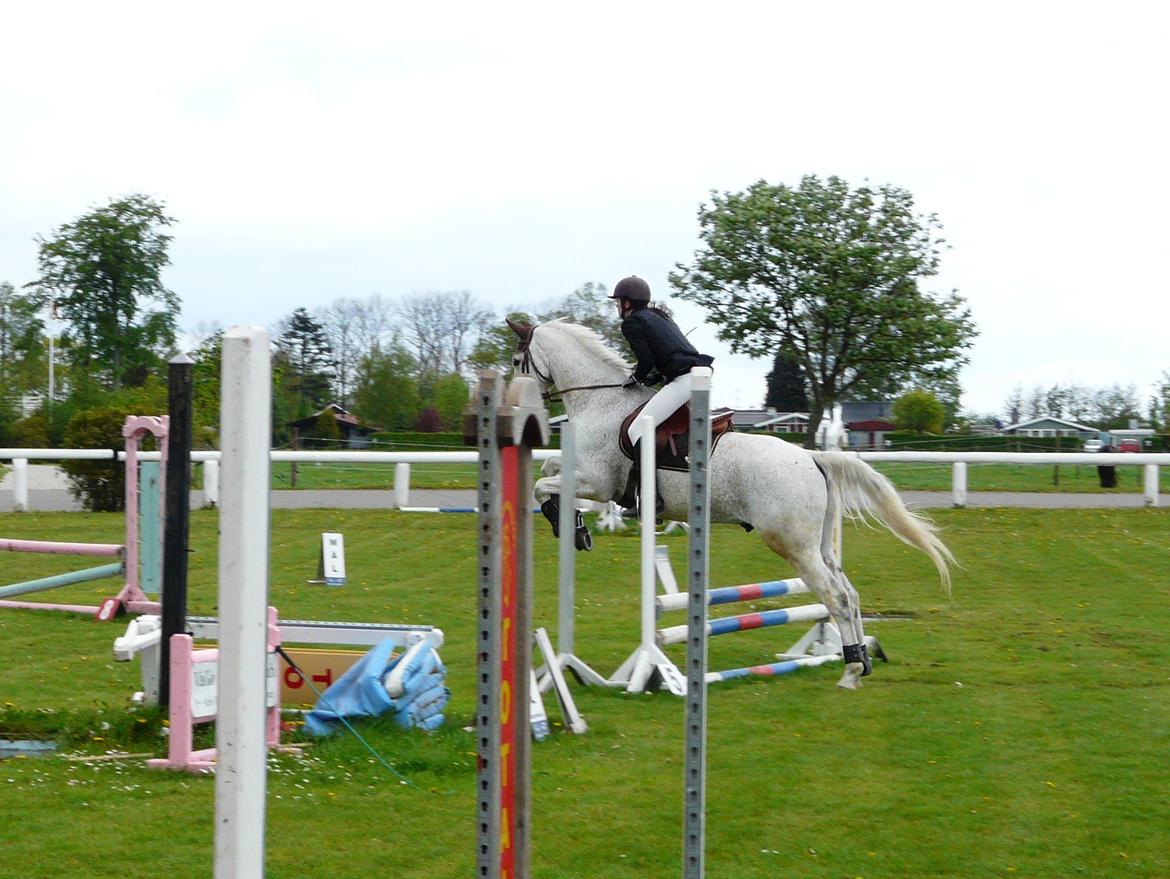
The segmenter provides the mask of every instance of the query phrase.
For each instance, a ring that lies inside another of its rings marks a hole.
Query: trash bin
[[[1111,488],[1116,487],[1117,483],[1116,472],[1116,467],[1111,465],[1100,465],[1097,467],[1099,478],[1100,487],[1105,488]],[[1098,450],[1101,454],[1115,451],[1111,445],[1105,444]]]

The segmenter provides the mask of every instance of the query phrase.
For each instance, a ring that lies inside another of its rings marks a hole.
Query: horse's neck
[[[619,387],[626,377],[626,371],[611,363],[598,359],[589,351],[574,340],[558,340],[554,347],[553,377],[557,388],[563,392],[567,389],[600,385],[613,385],[613,387],[574,391],[563,396],[566,413],[570,419],[585,417],[593,418],[602,412],[619,421],[637,403],[632,403],[632,395],[622,391]]]

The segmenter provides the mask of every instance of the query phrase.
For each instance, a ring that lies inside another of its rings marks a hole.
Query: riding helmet
[[[623,279],[617,283],[610,298],[617,299],[625,299],[637,302],[649,302],[651,298],[650,287],[646,281],[636,276],[631,276]]]

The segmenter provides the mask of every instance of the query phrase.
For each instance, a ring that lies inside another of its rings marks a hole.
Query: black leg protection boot
[[[846,664],[859,662],[863,664],[863,669],[861,673],[862,677],[872,674],[872,664],[865,644],[853,644],[851,645],[844,645],[842,649],[842,656],[843,660]]]
[[[559,495],[551,495],[546,501],[542,503],[540,509],[542,513],[551,525],[554,537],[559,537]]]
[[[593,544],[591,533],[585,525],[581,511],[577,510],[575,513],[575,531],[574,535],[575,547],[578,551],[591,551]]]

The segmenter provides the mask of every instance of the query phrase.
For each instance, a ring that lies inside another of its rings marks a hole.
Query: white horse
[[[854,690],[872,669],[865,646],[858,594],[834,558],[832,533],[838,509],[851,518],[872,516],[905,543],[924,552],[933,562],[947,591],[950,587],[948,565],[954,559],[929,521],[906,509],[890,481],[854,455],[837,452],[811,452],[778,438],[733,432],[723,436],[710,458],[710,521],[739,524],[758,531],[767,546],[792,564],[798,574],[827,608],[841,633],[845,671],[837,686]],[[545,388],[557,387],[577,435],[576,496],[602,502],[619,499],[624,492],[632,463],[619,449],[618,435],[623,418],[653,394],[644,386],[621,387],[632,368],[592,331],[559,319],[535,326],[507,322],[521,339],[513,361],[518,372],[539,378]],[[685,473],[659,471],[659,485],[667,518],[686,519],[689,483]],[[539,479],[534,488],[538,503],[560,493],[560,475]]]

